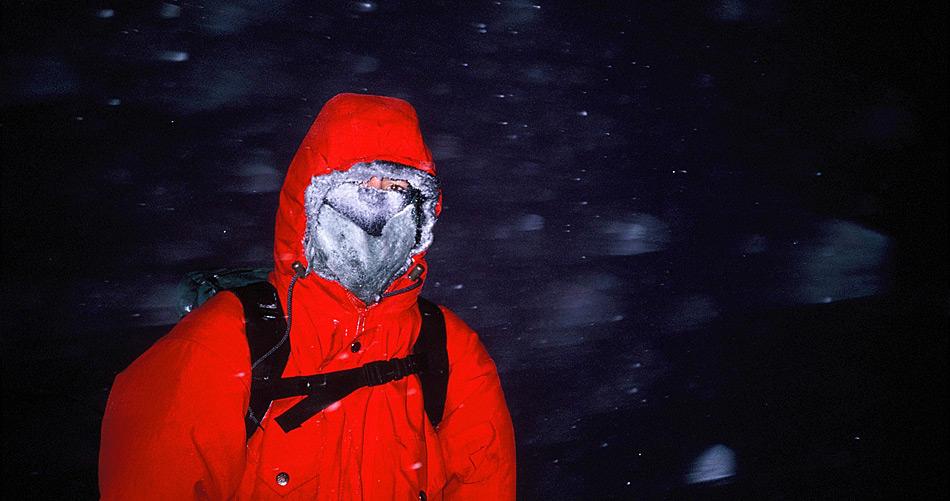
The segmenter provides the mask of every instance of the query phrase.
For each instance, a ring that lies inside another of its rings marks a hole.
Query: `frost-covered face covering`
[[[414,168],[394,163],[377,161],[356,164],[346,171],[337,171],[313,177],[305,195],[307,225],[304,241],[304,250],[311,270],[324,278],[338,282],[367,304],[376,303],[390,284],[409,269],[414,255],[427,249],[432,240],[432,228],[436,220],[435,208],[438,197],[438,185],[435,177]],[[411,187],[399,191],[378,189],[364,185],[372,176],[407,181]]]

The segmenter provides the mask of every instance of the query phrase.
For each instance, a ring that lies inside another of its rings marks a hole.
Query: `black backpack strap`
[[[290,354],[290,343],[283,340],[287,325],[276,290],[267,282],[259,282],[229,290],[241,300],[245,316],[246,336],[251,356],[252,372],[249,407],[245,419],[247,440],[253,435],[272,400],[301,395],[308,396],[274,419],[286,433],[296,428],[316,413],[361,387],[379,385],[414,374],[419,374],[423,393],[425,410],[434,428],[439,425],[444,411],[449,371],[444,317],[438,306],[420,297],[418,302],[422,318],[420,332],[411,354],[405,358],[372,362],[357,368],[329,373],[287,378],[280,378]]]
[[[284,378],[275,381],[270,394],[273,399],[285,398],[291,396],[306,395],[306,397],[275,418],[275,422],[286,432],[290,432],[321,411],[359,389],[368,386],[377,386],[401,379],[412,374],[424,373],[426,364],[425,355],[413,354],[403,358],[374,361],[358,367],[334,372]]]
[[[446,329],[445,320],[442,312],[437,305],[419,296],[418,301],[419,308],[422,315],[422,323],[419,336],[413,348],[413,353],[420,354],[425,354],[427,359],[426,370],[419,374],[424,400],[425,410],[433,427],[437,427],[441,421],[444,411],[447,390],[449,371],[449,364],[446,343]]]
[[[245,318],[245,332],[250,353],[251,364],[258,362],[252,369],[249,407],[245,417],[246,433],[248,440],[257,428],[272,399],[269,389],[271,382],[279,379],[286,365],[290,351],[290,341],[281,343],[287,327],[286,321],[276,289],[269,282],[263,281],[228,290],[236,295],[242,304]],[[261,360],[266,355],[275,348],[273,353]]]

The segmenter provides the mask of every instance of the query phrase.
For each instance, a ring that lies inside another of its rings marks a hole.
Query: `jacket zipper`
[[[365,327],[366,309],[359,310],[356,328],[356,334],[353,340],[354,342],[362,336]]]
[[[352,303],[357,307],[358,314],[355,333],[350,343],[350,347],[361,338],[364,333],[366,318],[370,309],[374,307],[377,303],[366,306],[362,306],[358,304],[359,300],[351,298]]]
[[[365,320],[368,315],[368,311],[380,303],[383,298],[371,304],[366,305],[359,300],[351,296],[349,299],[353,305],[357,308],[358,315],[355,335],[351,341],[350,346],[362,337],[365,329]],[[390,288],[393,287],[396,281],[408,272],[405,272],[397,276],[390,285]]]

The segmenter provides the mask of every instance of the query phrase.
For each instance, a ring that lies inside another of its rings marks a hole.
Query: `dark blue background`
[[[277,195],[284,169],[323,102],[342,91],[403,97],[415,105],[443,180],[445,207],[429,257],[431,273],[423,295],[447,305],[478,330],[499,367],[518,435],[519,496],[528,499],[711,497],[939,496],[946,488],[947,235],[946,4],[719,0],[691,2],[391,2],[4,2],[2,18],[3,278],[3,441],[4,491],[35,496],[94,497],[99,422],[112,378],[175,322],[176,283],[186,271],[269,264]],[[692,460],[717,443],[736,453],[736,474],[726,483],[686,484]]]

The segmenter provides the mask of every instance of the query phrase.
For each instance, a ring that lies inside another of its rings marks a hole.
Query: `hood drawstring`
[[[252,370],[278,350],[289,338],[292,322],[292,306],[293,290],[297,280],[306,276],[307,271],[299,261],[295,261],[292,265],[295,273],[290,282],[287,295],[287,309],[286,313],[287,323],[285,333],[279,342],[252,364],[251,368]]]
[[[410,272],[408,276],[414,283],[406,287],[386,293],[380,294],[380,299],[397,295],[410,291],[421,286],[422,284],[421,276],[425,270],[421,264],[417,264]]]

